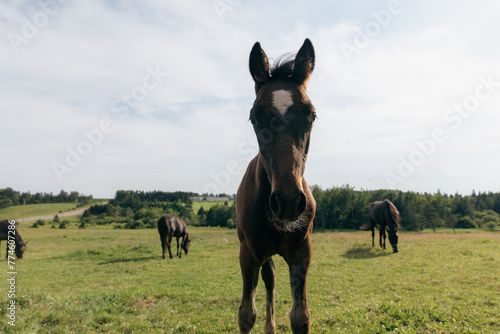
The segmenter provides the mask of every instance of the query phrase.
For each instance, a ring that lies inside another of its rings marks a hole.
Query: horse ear
[[[315,55],[313,45],[309,39],[305,39],[304,43],[298,52],[295,61],[294,70],[291,76],[305,86],[312,73],[315,65]]]
[[[255,87],[256,93],[262,84],[263,84],[270,78],[269,69],[270,68],[268,59],[264,51],[263,51],[259,42],[256,42],[251,50],[249,64],[250,72],[255,83]]]

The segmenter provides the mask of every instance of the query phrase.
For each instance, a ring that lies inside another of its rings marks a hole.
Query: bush
[[[483,217],[483,223],[487,223],[492,222],[496,224],[498,224],[500,220],[499,219],[498,217],[490,214],[489,214]]]
[[[484,225],[484,227],[485,229],[491,231],[496,231],[500,229],[500,225],[493,222],[489,222]]]
[[[457,221],[457,222],[455,226],[457,228],[475,228],[477,227],[470,217],[466,216],[461,218]]]
[[[68,221],[62,221],[59,226],[59,229],[66,229],[67,227]]]
[[[227,227],[230,228],[236,228],[236,224],[234,220],[232,219],[228,219],[227,222]]]
[[[146,227],[143,222],[142,220],[137,220],[135,221],[131,221],[126,224],[125,223],[125,228],[130,229],[142,229]]]
[[[38,222],[36,222],[30,227],[33,228],[38,228],[39,226]]]

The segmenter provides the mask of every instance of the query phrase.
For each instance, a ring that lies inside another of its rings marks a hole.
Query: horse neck
[[[24,242],[21,237],[17,230],[15,230],[15,236],[16,244],[20,245],[24,243]]]

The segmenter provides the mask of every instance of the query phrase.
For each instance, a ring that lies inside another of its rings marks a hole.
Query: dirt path
[[[39,216],[23,218],[15,219],[16,222],[20,222],[35,221],[40,219],[42,220],[46,220],[53,219],[56,214],[53,214],[49,215]],[[84,211],[90,207],[86,207],[77,210],[66,212],[61,213],[57,213],[57,214],[59,218],[75,216],[83,214]],[[102,202],[104,203],[100,203],[100,205],[104,205],[108,203],[106,202]]]

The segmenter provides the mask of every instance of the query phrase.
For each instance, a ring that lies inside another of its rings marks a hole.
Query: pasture
[[[189,254],[181,259],[162,260],[160,240],[156,229],[136,230],[27,228],[25,224],[20,231],[24,239],[30,242],[24,259],[17,261],[16,293],[17,313],[15,330],[6,323],[7,291],[7,264],[5,260],[5,243],[1,247],[0,306],[0,332],[11,333],[115,333],[237,333],[237,313],[240,301],[242,281],[238,261],[239,244],[235,230],[190,227],[191,245]],[[313,333],[499,333],[500,324],[500,233],[400,233],[399,253],[371,247],[371,237],[369,232],[313,232],[313,256],[307,286]],[[291,333],[288,315],[291,308],[288,268],[280,257],[274,256],[277,269],[276,300],[276,321],[278,333]],[[265,288],[260,279],[256,302],[258,314],[253,333],[263,333],[265,309]]]
[[[215,206],[216,205],[223,205],[224,203],[224,201],[195,201],[194,203],[193,201],[192,208],[194,213],[197,213],[201,207],[203,207],[205,211],[209,211],[211,207]],[[234,202],[234,200],[230,200],[226,202],[228,202],[228,206],[232,206]]]
[[[0,210],[0,218],[5,219],[20,218],[49,215],[55,215],[60,212],[75,210],[77,209],[77,205],[74,203],[46,203],[42,204],[18,205],[8,207]]]

